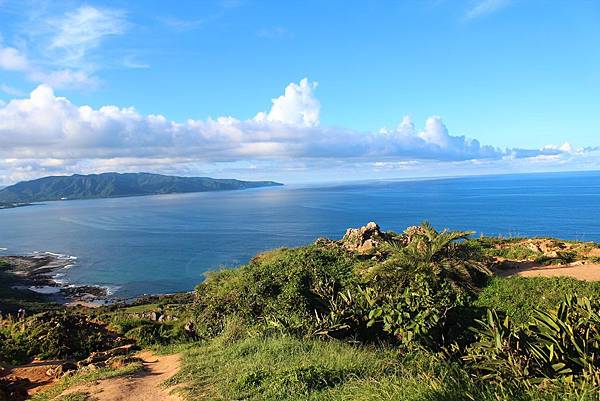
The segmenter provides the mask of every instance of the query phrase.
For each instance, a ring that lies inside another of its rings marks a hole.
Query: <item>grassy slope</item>
[[[500,399],[531,400],[598,400],[594,389],[574,391],[567,386],[554,388],[548,392],[536,388],[520,394],[507,393],[505,389],[477,384],[456,362],[448,362],[442,357],[427,351],[416,349],[403,354],[396,348],[385,346],[359,346],[339,341],[325,341],[284,336],[247,335],[243,327],[230,324],[223,334],[211,342],[191,344],[180,348],[184,356],[184,368],[171,382],[184,384],[183,394],[186,400],[321,400],[387,400],[391,401],[410,400],[496,400]],[[545,309],[555,307],[568,292],[597,297],[600,293],[600,284],[565,278],[494,278],[483,290],[474,306],[492,307],[505,312],[524,322],[535,308]],[[164,351],[173,352],[174,348],[163,348]]]
[[[276,336],[272,337],[252,337],[233,342],[224,342],[219,338],[208,344],[188,346],[184,353],[184,368],[169,384],[184,383],[183,394],[185,400],[225,400],[242,399],[251,401],[272,400],[305,401],[309,400],[354,401],[386,400],[395,401],[428,400],[432,401],[473,400],[597,400],[592,388],[587,392],[573,393],[566,387],[548,394],[536,389],[524,394],[510,394],[497,387],[477,385],[457,364],[447,362],[431,353],[416,350],[403,356],[393,349],[384,347],[357,347],[346,343],[305,340],[290,337]]]
[[[478,299],[474,302],[474,306],[492,308],[502,311],[513,317],[516,322],[525,323],[532,315],[535,309],[548,310],[554,308],[564,299],[566,294],[576,294],[596,299],[600,298],[600,282],[592,282],[580,281],[575,279],[558,277],[550,278],[539,277],[535,278],[514,277],[506,278],[494,277],[479,295]]]
[[[211,341],[172,346],[157,346],[158,350],[164,352],[182,352],[184,365],[182,371],[169,384],[182,383],[186,400],[340,400],[500,400],[504,399],[527,400],[598,400],[594,391],[557,386],[545,393],[543,389],[533,389],[526,393],[510,394],[502,387],[484,384],[471,378],[460,364],[429,351],[414,349],[409,351],[385,345],[358,345],[340,341],[327,341],[254,331],[230,320],[223,334]],[[491,307],[506,312],[520,322],[525,322],[535,308],[546,309],[555,307],[569,292],[598,298],[600,294],[600,283],[585,282],[564,278],[516,278],[494,278],[483,288],[473,306],[482,308]],[[130,314],[137,314],[154,310],[159,306],[154,299],[148,303],[115,310],[103,318],[112,317],[115,323],[127,326]],[[189,304],[187,299],[169,309],[178,310]],[[509,250],[520,255],[521,250]],[[286,259],[288,269],[291,262]]]

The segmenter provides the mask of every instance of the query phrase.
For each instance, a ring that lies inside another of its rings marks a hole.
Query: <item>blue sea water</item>
[[[258,252],[276,247],[306,245],[321,236],[340,238],[347,227],[357,227],[374,220],[385,230],[399,231],[427,219],[437,227],[463,230],[474,229],[479,234],[513,236],[552,236],[570,239],[600,242],[600,172],[584,172],[476,177],[411,181],[385,181],[309,187],[282,187],[251,190],[57,202],[0,211],[0,254],[27,254],[46,251],[77,257],[72,267],[61,272],[63,280],[75,284],[94,284],[110,287],[116,296],[127,297],[150,293],[167,293],[190,290],[202,279],[205,272],[224,266],[234,266],[245,262]]]

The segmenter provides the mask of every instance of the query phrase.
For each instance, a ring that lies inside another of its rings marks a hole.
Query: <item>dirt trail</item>
[[[181,401],[182,399],[178,396],[170,393],[170,389],[161,386],[164,382],[178,372],[181,364],[181,358],[179,354],[163,356],[154,354],[148,351],[144,351],[136,355],[143,360],[144,370],[129,376],[107,379],[81,385],[70,389],[62,394],[69,394],[75,392],[86,392],[99,401]]]
[[[31,395],[44,390],[53,384],[56,380],[46,375],[46,371],[50,368],[58,366],[62,361],[57,360],[41,361],[35,360],[30,363],[9,369],[5,374],[7,376],[30,380],[31,383],[25,387]]]
[[[526,277],[572,277],[580,280],[591,281],[600,281],[600,264],[583,264],[573,265],[551,266],[543,266],[530,262],[528,263],[524,263],[520,266],[510,269],[499,271],[498,274],[502,276],[511,276],[516,275]]]

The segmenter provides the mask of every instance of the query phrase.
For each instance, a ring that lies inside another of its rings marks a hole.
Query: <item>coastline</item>
[[[30,291],[45,297],[48,301],[67,306],[75,306],[80,305],[91,307],[106,305],[110,303],[108,289],[100,286],[92,285],[74,285],[60,280],[61,270],[68,269],[76,262],[76,257],[46,252],[32,255],[0,255],[0,262],[4,262],[4,271],[15,278],[12,288],[19,290]]]
[[[33,203],[25,202],[8,203],[4,202],[0,202],[0,210],[5,209],[9,209],[16,208],[20,207],[33,206]]]

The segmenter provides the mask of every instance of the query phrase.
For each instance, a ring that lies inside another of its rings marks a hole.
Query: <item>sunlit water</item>
[[[600,172],[446,179],[406,182],[382,182],[314,187],[283,187],[238,191],[57,202],[0,211],[0,254],[28,254],[38,251],[48,251],[77,257],[72,266],[60,272],[59,279],[76,284],[95,284],[109,287],[116,296],[133,296],[145,293],[167,293],[192,289],[203,277],[204,272],[245,262],[257,252],[280,246],[296,246],[310,243],[320,236],[340,238],[347,227],[361,226],[372,220],[377,222],[386,230],[398,231],[427,219],[439,228],[472,229],[487,235],[524,236],[548,236],[600,242]]]

